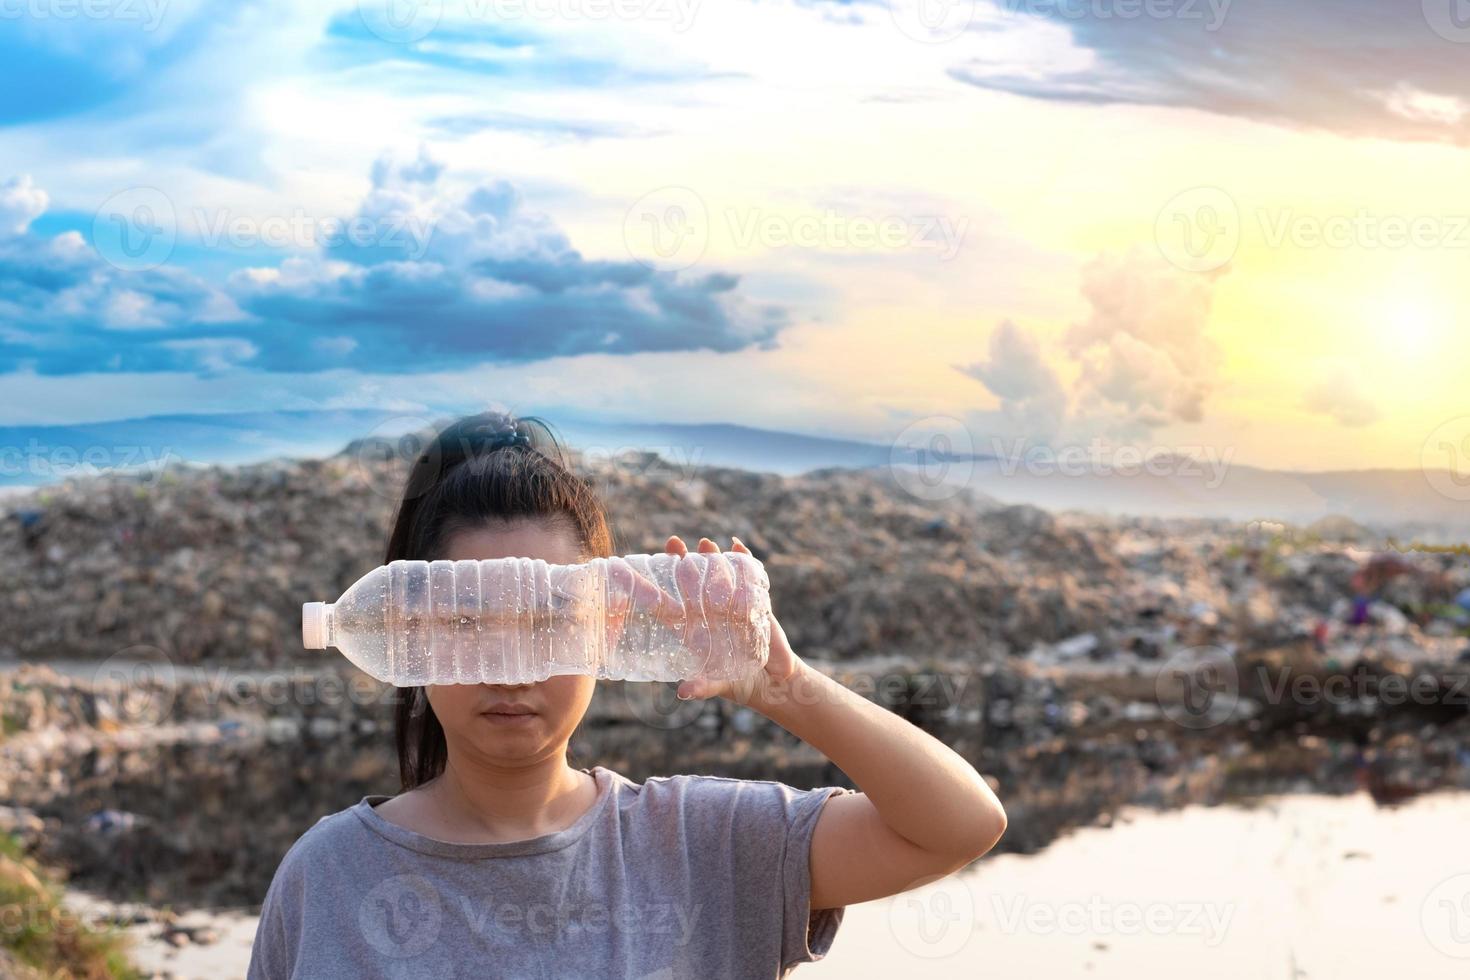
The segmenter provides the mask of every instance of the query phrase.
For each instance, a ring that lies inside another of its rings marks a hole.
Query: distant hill
[[[1164,476],[1141,473],[1125,476],[1094,472],[1070,476],[1055,472],[1031,473],[996,460],[977,464],[967,482],[974,490],[1007,503],[1023,502],[1053,510],[1083,510],[1101,513],[1148,515],[1166,517],[1218,517],[1236,520],[1273,520],[1306,525],[1327,516],[1345,516],[1364,523],[1434,525],[1458,528],[1470,528],[1470,486],[1459,496],[1443,494],[1437,487],[1455,487],[1451,473],[1414,470],[1376,470],[1305,473],[1231,464],[1221,472],[1182,464]]]
[[[1470,527],[1470,486],[1448,473],[1385,469],[1310,473],[1174,459],[1124,475],[1095,466],[1065,467],[1056,461],[1026,464],[987,455],[916,458],[913,451],[884,444],[719,423],[639,423],[605,422],[551,409],[543,413],[570,444],[592,455],[613,456],[628,451],[653,451],[677,467],[723,466],[792,476],[824,469],[898,469],[926,487],[960,484],[1004,503],[1025,503],[1050,509],[1173,517],[1219,517],[1237,520],[1268,519],[1303,524],[1329,516],[1346,516],[1362,522]],[[246,463],[281,457],[308,458],[330,455],[367,434],[391,439],[435,420],[392,411],[363,409],[167,415],[69,426],[0,426],[0,487],[35,486],[94,471],[90,467],[152,467],[166,460],[194,463]]]

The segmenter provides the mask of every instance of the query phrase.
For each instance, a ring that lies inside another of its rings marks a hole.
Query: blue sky
[[[1444,365],[1464,354],[1462,262],[1455,222],[1470,211],[1463,180],[1470,92],[1470,25],[1453,4],[1238,0],[727,0],[514,0],[213,3],[197,0],[11,0],[0,11],[0,426],[38,426],[179,413],[368,410],[426,412],[505,406],[640,421],[728,422],[883,441],[916,419],[956,420],[976,435],[1230,448],[1237,458],[1274,466],[1418,465],[1427,436],[1454,414],[1460,383]],[[1343,247],[1304,243],[1299,225],[1336,227],[1366,213],[1377,222],[1430,220],[1436,234],[1409,247],[1385,247],[1357,222]],[[1168,209],[1183,198],[1202,235],[1224,207],[1231,253],[1206,269],[1168,240]]]

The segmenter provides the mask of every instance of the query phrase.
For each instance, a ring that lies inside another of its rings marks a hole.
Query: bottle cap
[[[305,649],[326,649],[325,627],[326,623],[326,602],[305,602],[302,607],[302,641]]]

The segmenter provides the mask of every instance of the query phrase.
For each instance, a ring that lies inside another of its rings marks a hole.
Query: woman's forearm
[[[768,680],[742,701],[819,751],[843,770],[869,799],[886,826],[924,851],[966,859],[987,852],[1006,829],[1006,818],[1000,802],[977,770],[942,742],[884,708],[856,694],[824,674],[799,661],[797,670],[787,680]]]

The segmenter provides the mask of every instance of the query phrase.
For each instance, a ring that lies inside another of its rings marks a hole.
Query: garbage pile
[[[1054,663],[1165,658],[1178,648],[1207,645],[1262,646],[1315,636],[1325,646],[1362,639],[1365,624],[1407,646],[1458,643],[1466,628],[1454,619],[1456,595],[1470,587],[1467,558],[1449,551],[1404,553],[1402,573],[1364,578],[1373,532],[1351,522],[1266,530],[1229,521],[1099,517],[1001,505],[969,493],[915,495],[889,470],[821,470],[798,476],[676,465],[652,453],[631,453],[616,457],[574,457],[608,504],[620,553],[660,550],[667,535],[741,537],[768,566],[776,611],[798,651],[814,659],[843,660],[876,654],[995,663],[1019,654]],[[332,458],[239,466],[171,467],[151,473],[83,478],[7,500],[0,514],[0,623],[0,660],[95,661],[119,654],[161,656],[175,664],[283,665],[303,662],[298,620],[301,601],[332,598],[379,562],[408,463],[394,444],[364,440]]]

